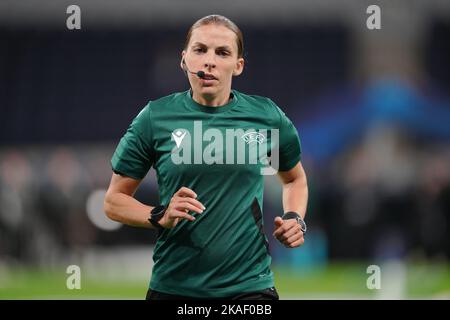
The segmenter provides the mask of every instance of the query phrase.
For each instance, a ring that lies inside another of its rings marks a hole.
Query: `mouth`
[[[205,73],[204,77],[202,78],[205,80],[218,80],[215,76],[211,74]]]

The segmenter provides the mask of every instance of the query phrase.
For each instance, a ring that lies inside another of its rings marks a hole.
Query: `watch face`
[[[300,218],[297,218],[297,222],[300,224],[302,232],[305,233],[307,229],[306,226],[305,222]]]
[[[283,220],[291,219],[295,219],[297,222],[301,227],[302,232],[305,233],[307,229],[306,224],[300,216],[300,215],[294,212],[286,212],[282,217]]]

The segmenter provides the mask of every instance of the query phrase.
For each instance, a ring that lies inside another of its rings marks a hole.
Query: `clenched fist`
[[[302,231],[299,223],[294,219],[290,219],[284,220],[280,217],[276,217],[274,221],[275,229],[273,236],[282,243],[285,247],[289,248],[293,248],[301,246],[304,242],[304,235]]]

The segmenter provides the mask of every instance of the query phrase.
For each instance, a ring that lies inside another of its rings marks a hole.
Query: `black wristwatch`
[[[152,209],[150,215],[149,219],[148,219],[150,223],[158,229],[165,229],[159,223],[159,221],[164,215],[167,208],[163,205],[159,205]]]
[[[296,219],[297,222],[300,226],[303,233],[304,234],[306,233],[307,229],[306,223],[304,221],[298,213],[290,211],[292,212],[286,212],[282,217],[283,220],[294,219]]]

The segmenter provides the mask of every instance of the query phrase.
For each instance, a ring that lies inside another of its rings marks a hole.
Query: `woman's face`
[[[192,32],[190,40],[186,49],[182,52],[182,56],[189,71],[193,72],[204,71],[206,79],[201,79],[194,74],[188,73],[189,81],[194,92],[208,99],[229,95],[231,88],[232,77],[241,74],[244,64],[244,58],[238,58],[238,51],[235,33],[224,26],[211,24],[195,28]]]

